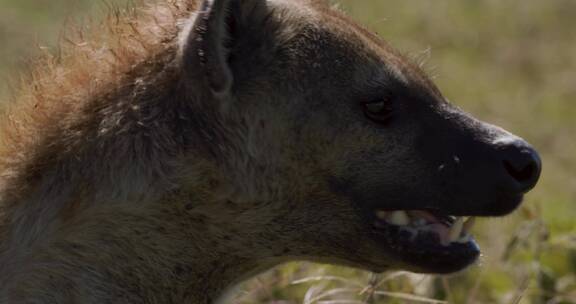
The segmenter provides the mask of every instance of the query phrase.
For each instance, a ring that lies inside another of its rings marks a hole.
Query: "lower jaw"
[[[385,246],[388,254],[395,260],[399,261],[403,269],[415,272],[445,274],[461,271],[475,262],[478,258],[480,254],[480,250],[477,244],[472,238],[466,243],[451,243],[448,245],[442,245],[438,237],[433,234],[418,234],[415,238],[406,230],[396,226],[391,226],[386,229],[375,229],[373,232],[374,238]]]

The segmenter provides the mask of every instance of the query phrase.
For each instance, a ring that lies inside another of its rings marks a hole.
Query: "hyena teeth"
[[[475,217],[470,217],[464,222],[463,227],[463,233],[466,234],[471,230],[475,223]]]
[[[410,220],[406,212],[402,211],[394,211],[391,215],[387,220],[389,223],[400,226],[404,226],[409,224]]]
[[[449,241],[452,242],[457,241],[460,237],[462,233],[464,223],[462,217],[457,217],[456,221],[453,223],[450,229],[449,234]]]
[[[386,220],[387,218],[388,213],[386,211],[382,211],[380,210],[376,212],[377,219],[378,218],[382,220]]]

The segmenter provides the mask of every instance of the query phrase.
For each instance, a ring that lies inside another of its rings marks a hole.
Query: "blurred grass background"
[[[307,263],[291,263],[268,272],[242,285],[232,302],[237,303],[469,303],[576,303],[576,0],[535,0],[513,1],[487,0],[448,0],[442,1],[420,0],[340,0],[335,2],[355,19],[377,32],[392,44],[417,61],[426,61],[426,68],[446,95],[451,101],[482,119],[495,123],[527,139],[542,153],[544,167],[542,181],[529,195],[521,210],[506,218],[481,220],[475,232],[484,253],[479,264],[462,273],[446,277],[439,277],[393,272],[377,275],[351,269]],[[104,14],[108,3],[126,5],[124,0],[0,0],[0,99],[6,99],[10,93],[7,84],[39,49],[54,49],[65,24]]]

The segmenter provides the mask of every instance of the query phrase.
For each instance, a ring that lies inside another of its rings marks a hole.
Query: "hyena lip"
[[[424,272],[447,273],[458,271],[473,263],[478,258],[480,251],[470,232],[475,222],[475,217],[464,218],[437,214],[423,210],[399,211],[375,211],[373,223],[374,231],[378,238],[385,242],[389,251],[404,262]]]

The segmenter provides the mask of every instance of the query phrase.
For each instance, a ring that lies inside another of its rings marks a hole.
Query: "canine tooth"
[[[456,241],[457,243],[461,243],[463,244],[468,243],[471,239],[471,235],[467,234],[465,234],[457,240]]]
[[[464,222],[463,227],[463,233],[465,234],[469,232],[471,230],[475,223],[475,217],[470,217]]]
[[[400,226],[408,225],[410,221],[409,217],[407,215],[404,211],[394,211],[388,219],[388,223],[389,222],[392,224]]]
[[[376,212],[376,216],[380,219],[382,220],[386,220],[387,214],[388,216],[387,212],[379,210],[379,211]]]
[[[459,239],[462,232],[463,226],[463,219],[462,217],[458,217],[454,223],[452,225],[449,232],[449,241],[452,242],[453,242]]]

